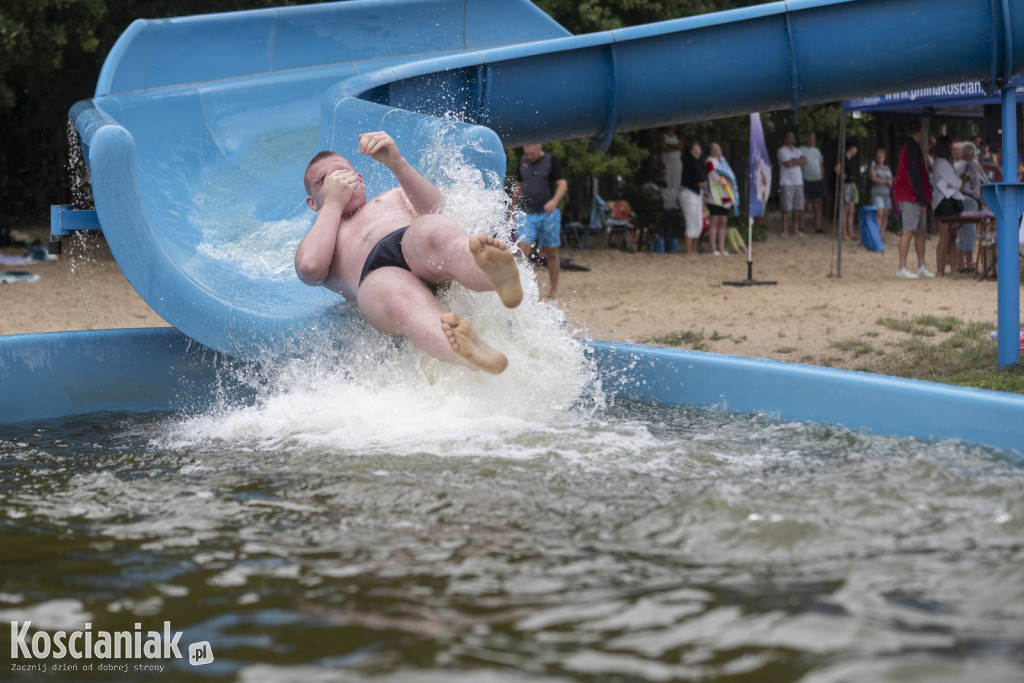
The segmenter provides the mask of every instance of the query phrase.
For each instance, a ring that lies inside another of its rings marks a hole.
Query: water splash
[[[436,361],[409,344],[387,338],[369,327],[351,304],[338,296],[337,323],[299,333],[285,350],[277,349],[268,359],[258,401],[246,407],[231,406],[173,424],[154,442],[163,447],[218,450],[229,447],[288,452],[325,451],[350,454],[417,453],[474,455],[500,449],[524,431],[544,430],[604,403],[592,363],[581,343],[569,335],[564,315],[557,307],[539,300],[536,278],[531,267],[519,262],[526,297],[518,309],[505,309],[493,293],[473,293],[455,282],[437,292],[441,306],[470,320],[478,334],[509,357],[509,370],[497,377]],[[440,134],[428,142],[421,169],[446,195],[444,213],[469,234],[490,234],[511,243],[513,225],[509,201],[497,177],[488,177],[464,161],[462,152]],[[309,217],[247,226],[230,232],[240,235],[214,245],[211,236],[226,234],[221,222],[200,247],[216,257],[240,263],[255,277],[295,278],[292,261],[296,243],[309,224]]]
[[[94,208],[91,186],[91,182],[86,164],[83,157],[80,137],[73,121],[69,118],[66,125],[66,133],[68,148],[66,167],[67,176],[72,199],[72,208],[76,210],[89,210]]]

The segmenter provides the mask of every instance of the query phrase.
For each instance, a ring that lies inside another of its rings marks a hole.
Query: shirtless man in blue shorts
[[[523,293],[514,256],[505,243],[486,235],[467,236],[452,220],[437,213],[445,201],[439,190],[408,163],[389,134],[381,131],[359,134],[359,151],[388,167],[401,185],[367,201],[365,183],[350,161],[334,152],[319,152],[309,164],[304,175],[308,206],[318,214],[312,226],[298,246],[295,257],[296,274],[304,284],[329,288],[354,302],[371,325],[384,334],[406,337],[418,348],[436,358],[493,373],[501,373],[508,365],[507,357],[480,339],[466,320],[442,309],[430,287],[455,280],[473,291],[496,291],[505,307],[514,308],[522,302]]]

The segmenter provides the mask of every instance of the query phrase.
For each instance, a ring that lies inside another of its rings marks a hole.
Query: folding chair
[[[592,229],[591,225],[586,225],[579,220],[579,212],[577,206],[569,202],[566,205],[562,213],[563,221],[561,228],[561,237],[562,245],[568,249],[571,249],[570,243],[574,243],[576,248],[586,250],[588,246],[588,236]]]
[[[628,251],[637,252],[637,247],[635,235],[636,226],[631,218],[624,217],[623,213],[632,216],[632,212],[627,202],[621,200],[617,203],[615,216],[611,207],[598,195],[594,195],[594,201],[590,221],[591,226],[605,233],[605,247],[611,246],[613,238],[616,234],[623,234],[623,247]]]

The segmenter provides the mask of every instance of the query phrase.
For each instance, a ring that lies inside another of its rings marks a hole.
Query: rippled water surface
[[[365,413],[331,427],[303,425],[289,433],[282,406],[228,411],[217,416],[103,415],[0,429],[0,622],[32,620],[43,629],[147,629],[169,620],[187,642],[209,641],[216,661],[201,669],[170,660],[165,676],[270,680],[448,680],[1011,681],[1024,675],[1024,468],[1018,455],[950,442],[934,444],[704,410],[623,403],[576,405],[545,422],[455,416],[435,432],[395,416],[390,434],[365,427]]]

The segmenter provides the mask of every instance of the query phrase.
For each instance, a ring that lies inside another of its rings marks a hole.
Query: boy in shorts
[[[920,142],[922,134],[921,122],[917,119],[911,119],[906,126],[906,138],[900,152],[893,189],[894,200],[899,204],[902,226],[899,247],[899,259],[897,277],[907,279],[915,279],[919,277],[935,277],[925,264],[925,256],[927,216],[928,207],[931,202],[932,190]],[[915,240],[915,249],[919,266],[916,272],[908,270],[906,266],[911,239]]]
[[[807,164],[807,159],[795,145],[796,141],[795,133],[790,131],[785,134],[783,147],[778,150],[777,155],[780,166],[780,201],[782,213],[782,237],[789,237],[789,220],[792,216],[794,235],[804,236],[802,224],[803,220],[804,202],[802,167]]]

